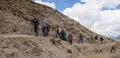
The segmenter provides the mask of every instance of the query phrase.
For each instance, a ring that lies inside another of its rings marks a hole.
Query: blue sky
[[[80,2],[80,0],[41,0],[44,2],[54,2],[56,6],[56,9],[62,11],[67,8],[71,7],[76,3]]]
[[[36,2],[45,4],[53,8],[58,10],[64,14],[77,21],[81,23],[79,24],[81,24],[87,28],[99,34],[104,35],[110,37],[115,37],[120,36],[120,27],[119,29],[120,25],[120,0],[36,0]]]
[[[42,2],[46,2],[55,3],[56,7],[55,9],[62,11],[66,9],[66,8],[70,8],[71,7],[76,3],[86,4],[84,3],[86,2],[81,2],[81,0],[42,0]],[[103,7],[102,10],[115,10],[117,9],[115,8],[113,8]],[[116,6],[117,8],[118,9],[120,9],[120,4]]]

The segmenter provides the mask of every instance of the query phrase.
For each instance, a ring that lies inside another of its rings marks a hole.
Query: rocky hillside
[[[85,38],[84,40],[85,42],[89,42],[89,40],[91,37],[92,36],[98,35],[97,34],[91,31],[84,27],[80,24],[67,16],[66,16],[58,11],[49,7],[45,5],[39,4],[36,3],[31,1],[32,0],[0,0],[0,24],[1,22],[0,27],[0,34],[19,34],[34,35],[33,28],[30,21],[32,20],[33,16],[37,16],[38,17],[40,22],[39,31],[39,35],[42,36],[41,28],[43,24],[43,18],[47,18],[49,20],[49,24],[50,24],[52,28],[51,29],[50,36],[55,37],[55,32],[54,30],[56,25],[58,24],[64,29],[67,34],[72,33],[74,36],[74,42],[76,42],[79,34],[81,33],[84,37]],[[105,42],[107,41],[111,41],[111,40],[105,37]]]
[[[103,45],[99,44],[90,44],[86,43],[80,44],[74,44],[72,45],[65,41],[60,40],[53,37],[37,37],[30,35],[0,35],[0,58],[120,58],[120,47],[120,43],[117,42],[102,44]],[[115,46],[114,51],[115,52],[111,53],[111,47],[112,47]]]
[[[91,36],[99,35],[89,30],[77,22],[67,16],[66,16],[58,11],[45,5],[35,3],[30,0],[0,0],[0,58],[120,58],[120,43],[112,40],[110,38],[104,37],[104,43],[102,44],[96,43],[90,44],[90,40]],[[74,38],[73,41],[74,42],[73,45],[70,45],[67,41],[63,41],[59,39],[55,38],[55,26],[58,24],[64,29],[67,34],[72,33]],[[43,25],[43,18],[47,18],[51,27],[50,36],[48,37],[43,37],[42,30],[41,32],[41,28]],[[33,27],[31,24],[31,21],[34,15],[38,17],[40,22],[39,31],[39,36],[37,37],[34,36]],[[84,37],[84,43],[82,44],[77,44],[78,36],[81,33]],[[115,52],[111,53],[111,50],[113,46],[114,51]]]

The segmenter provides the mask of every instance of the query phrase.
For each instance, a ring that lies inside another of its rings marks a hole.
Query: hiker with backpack
[[[81,33],[80,32],[79,39],[79,43],[83,43],[83,37]]]
[[[67,38],[66,34],[64,30],[62,30],[61,33],[61,39],[66,41],[67,39]]]
[[[50,30],[50,26],[51,27],[48,23],[48,20],[44,18],[43,23],[42,31],[45,37],[48,36],[50,35],[48,34]]]
[[[94,39],[95,39],[95,43],[98,43],[98,36],[96,35]]]
[[[68,40],[71,45],[72,45],[73,38],[71,33],[70,35],[69,33],[68,38]]]
[[[48,24],[47,24],[42,27],[42,31],[45,37],[49,36],[50,27],[52,27]]]
[[[94,42],[94,39],[92,35],[90,39],[91,44],[95,43]]]
[[[34,17],[31,22],[32,25],[34,25],[34,31],[37,37],[38,35],[38,31],[39,21],[37,17]]]
[[[46,26],[48,23],[48,21],[45,17],[43,21],[43,26]]]
[[[111,51],[109,52],[114,53],[116,52],[116,46],[114,44],[111,48]]]
[[[104,39],[103,38],[101,35],[100,40],[101,45],[102,44]]]
[[[56,32],[56,38],[61,38],[61,34],[62,28],[58,25],[57,25],[55,30]]]

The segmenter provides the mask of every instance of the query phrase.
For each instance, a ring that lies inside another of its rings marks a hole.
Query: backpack
[[[105,40],[101,37],[101,39],[100,37],[101,41]]]
[[[64,34],[64,40],[67,40],[67,36],[68,35]]]
[[[95,37],[96,41],[98,38],[96,35]]]

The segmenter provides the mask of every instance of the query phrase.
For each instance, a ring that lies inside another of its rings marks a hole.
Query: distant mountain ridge
[[[112,38],[120,41],[120,36],[116,37],[114,37]]]

